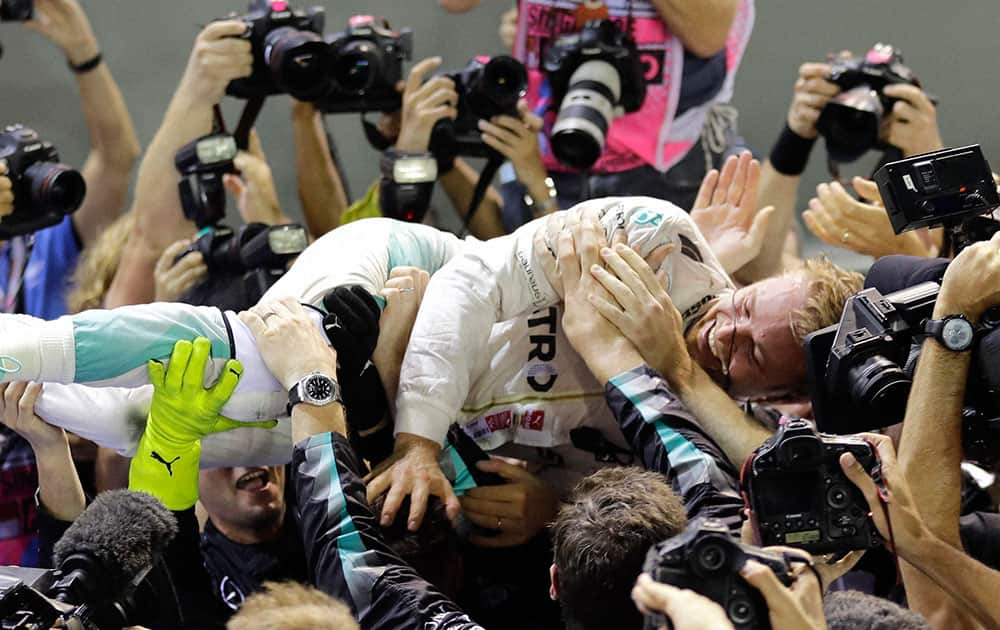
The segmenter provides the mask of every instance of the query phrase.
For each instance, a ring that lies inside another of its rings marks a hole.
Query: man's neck
[[[282,512],[281,517],[274,520],[269,527],[249,528],[209,517],[213,525],[224,537],[237,544],[248,545],[262,544],[273,541],[279,537],[284,523],[284,512]]]

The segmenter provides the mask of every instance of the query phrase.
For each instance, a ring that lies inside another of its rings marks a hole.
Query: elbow
[[[720,29],[712,29],[716,32],[711,32],[700,34],[695,37],[691,37],[684,41],[684,46],[686,51],[695,56],[702,59],[709,59],[724,51],[725,49],[728,37],[728,28],[724,31]]]

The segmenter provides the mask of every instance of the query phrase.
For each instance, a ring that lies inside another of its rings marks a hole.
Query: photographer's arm
[[[73,224],[85,247],[91,245],[104,228],[120,213],[125,205],[133,168],[140,153],[140,147],[132,121],[121,93],[106,63],[101,63],[91,69],[75,74],[85,122],[92,146],[81,171],[89,188],[82,205],[73,216]],[[35,19],[26,23],[27,27],[43,35],[61,48],[69,64],[78,66],[94,59],[101,51],[86,14],[76,0],[37,0],[35,4]]]
[[[211,22],[198,36],[184,75],[168,107],[161,125],[149,146],[140,166],[136,186],[133,208],[136,213],[136,224],[123,252],[120,266],[106,297],[108,306],[145,302],[153,299],[151,278],[160,253],[171,243],[191,236],[193,225],[183,217],[177,189],[178,176],[174,163],[175,152],[182,146],[212,130],[212,106],[221,101],[229,80],[250,75],[252,64],[249,42],[236,37],[246,30],[245,24],[238,21]]]
[[[925,526],[938,539],[957,550],[962,549],[959,532],[962,486],[960,465],[962,460],[961,415],[972,352],[957,353],[948,350],[935,340],[926,340],[923,345],[904,421],[899,453],[899,468],[911,489]],[[960,313],[976,323],[989,306],[1000,301],[1000,236],[968,248],[950,264],[943,279],[933,318]],[[915,568],[908,558],[901,567],[911,606],[942,627],[972,626],[972,621],[962,609],[961,600],[953,601],[943,589],[947,585],[929,575],[926,568]],[[954,598],[956,590],[948,588]]]
[[[349,204],[340,173],[332,157],[321,115],[310,102],[293,101],[292,120],[296,158],[296,181],[306,226],[313,237],[318,238],[340,225],[341,216]]]
[[[652,0],[652,3],[671,32],[680,38],[686,50],[699,57],[708,58],[720,52],[724,48],[739,5],[739,0]]]

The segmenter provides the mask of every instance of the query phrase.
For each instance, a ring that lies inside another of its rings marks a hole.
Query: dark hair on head
[[[930,630],[930,624],[920,614],[902,607],[891,601],[856,591],[838,591],[827,594],[824,599],[824,610],[829,630]]]
[[[667,481],[661,474],[632,467],[613,467],[600,470],[580,481],[560,510],[552,526],[559,599],[567,626],[583,628],[641,628],[642,619],[630,597],[631,590],[640,572],[648,549],[653,545],[681,533],[687,522],[685,509]]]
[[[422,577],[447,595],[454,596],[450,591],[450,564],[449,559],[458,554],[459,546],[458,538],[449,520],[443,502],[432,496],[428,501],[426,513],[419,529],[415,532],[409,531],[407,520],[410,508],[410,498],[406,497],[402,503],[392,524],[381,528],[382,537],[386,544]],[[382,495],[373,501],[371,507],[375,515],[381,513],[386,495]]]

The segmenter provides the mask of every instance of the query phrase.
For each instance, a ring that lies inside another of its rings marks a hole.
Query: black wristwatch
[[[964,315],[950,315],[939,319],[931,319],[925,320],[923,327],[924,334],[934,338],[945,348],[954,352],[964,352],[972,348],[975,338],[975,327]]]
[[[338,382],[334,379],[320,372],[312,372],[299,380],[289,391],[289,401],[287,407],[287,413],[291,416],[292,408],[299,403],[305,403],[316,406],[322,406],[334,403],[343,403]]]

